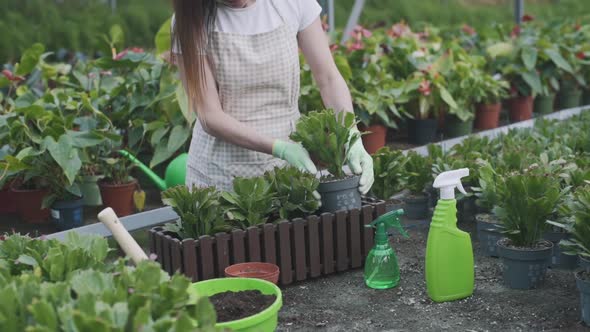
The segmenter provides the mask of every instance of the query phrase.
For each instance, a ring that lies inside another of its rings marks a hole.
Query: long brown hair
[[[204,54],[207,48],[209,32],[214,28],[217,6],[217,0],[173,0],[173,4],[175,15],[175,23],[172,29],[172,45],[176,44],[182,53],[181,55],[184,67],[187,86],[187,92],[189,104],[196,102],[202,101],[206,84],[205,79],[205,65],[206,57]],[[172,53],[172,60],[176,56]]]

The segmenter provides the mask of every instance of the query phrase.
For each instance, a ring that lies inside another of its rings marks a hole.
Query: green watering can
[[[179,155],[169,163],[165,171],[165,179],[161,178],[133,155],[127,151],[123,150],[119,150],[119,153],[127,158],[131,161],[145,174],[152,180],[159,189],[163,191],[169,188],[179,185],[185,185],[186,170],[186,166],[188,154],[184,153]]]

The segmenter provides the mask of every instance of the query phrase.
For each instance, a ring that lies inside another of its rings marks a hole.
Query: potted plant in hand
[[[547,219],[556,212],[558,203],[562,195],[560,180],[539,170],[538,166],[534,165],[521,172],[516,172],[509,174],[496,185],[501,186],[498,206],[494,210],[502,222],[502,229],[506,237],[498,241],[498,252],[503,262],[504,281],[511,289],[529,289],[539,287],[543,282],[552,252],[552,242],[542,239],[549,225]]]
[[[323,111],[315,111],[301,117],[297,123],[296,130],[289,136],[293,141],[298,142],[321,164],[325,165],[329,174],[322,176],[318,189],[322,202],[322,212],[334,212],[338,210],[360,209],[362,204],[359,189],[360,176],[346,174],[343,168],[348,161],[349,148],[362,136],[356,128],[356,119],[353,113],[343,111],[336,113],[332,110]]]
[[[404,197],[405,206],[404,209],[406,217],[413,219],[423,219],[427,218],[429,210],[429,196],[426,192],[426,186],[432,181],[431,164],[429,158],[422,156],[414,151],[409,151],[406,157],[405,172],[407,179],[407,188],[409,189],[410,193]]]
[[[580,293],[582,319],[585,324],[590,324],[590,186],[585,186],[577,190],[575,194],[575,198],[571,206],[570,212],[573,213],[574,218],[573,223],[565,224],[552,222],[553,225],[564,228],[572,234],[571,238],[560,241],[560,246],[564,249],[564,253],[571,255],[578,256],[580,260],[580,265],[583,269],[580,271],[575,272],[575,276],[578,289]]]
[[[405,167],[406,159],[401,150],[393,150],[388,147],[383,147],[376,152],[373,156],[373,161],[375,178],[374,183],[371,189],[371,194],[377,198],[386,201],[386,207],[388,212],[403,208],[403,201],[393,197],[400,194],[407,183],[407,175],[405,171]]]
[[[130,160],[124,157],[113,156],[101,159],[101,168],[104,178],[98,182],[102,200],[104,207],[111,207],[119,217],[126,216],[134,213],[134,194],[138,186],[137,180],[131,177],[130,173],[134,166]]]

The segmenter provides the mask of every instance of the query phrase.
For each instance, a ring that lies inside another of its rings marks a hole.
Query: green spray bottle
[[[460,179],[470,174],[468,168],[439,173],[432,186],[440,189],[440,198],[435,208],[428,236],[426,254],[426,264],[425,271],[428,296],[435,302],[443,302],[457,300],[471,296],[474,288],[474,262],[471,239],[469,233],[459,230],[457,226],[457,212],[455,194],[455,188],[466,195]]]
[[[371,223],[364,227],[376,227],[375,240],[375,244],[367,256],[365,263],[365,267],[364,276],[366,285],[371,288],[378,289],[386,289],[395,287],[399,283],[400,277],[399,267],[395,253],[389,243],[387,230],[392,227],[397,228],[404,237],[409,237],[401,225],[399,217],[404,213],[403,209],[392,211],[381,216]]]

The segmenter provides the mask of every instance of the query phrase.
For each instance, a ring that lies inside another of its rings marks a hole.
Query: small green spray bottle
[[[392,227],[396,227],[405,238],[409,236],[404,230],[400,222],[399,217],[404,214],[403,209],[392,211],[381,216],[365,227],[376,227],[375,240],[375,244],[367,256],[365,266],[364,276],[366,285],[371,288],[378,289],[386,289],[396,287],[400,279],[400,273],[396,255],[389,243],[387,230]]]

